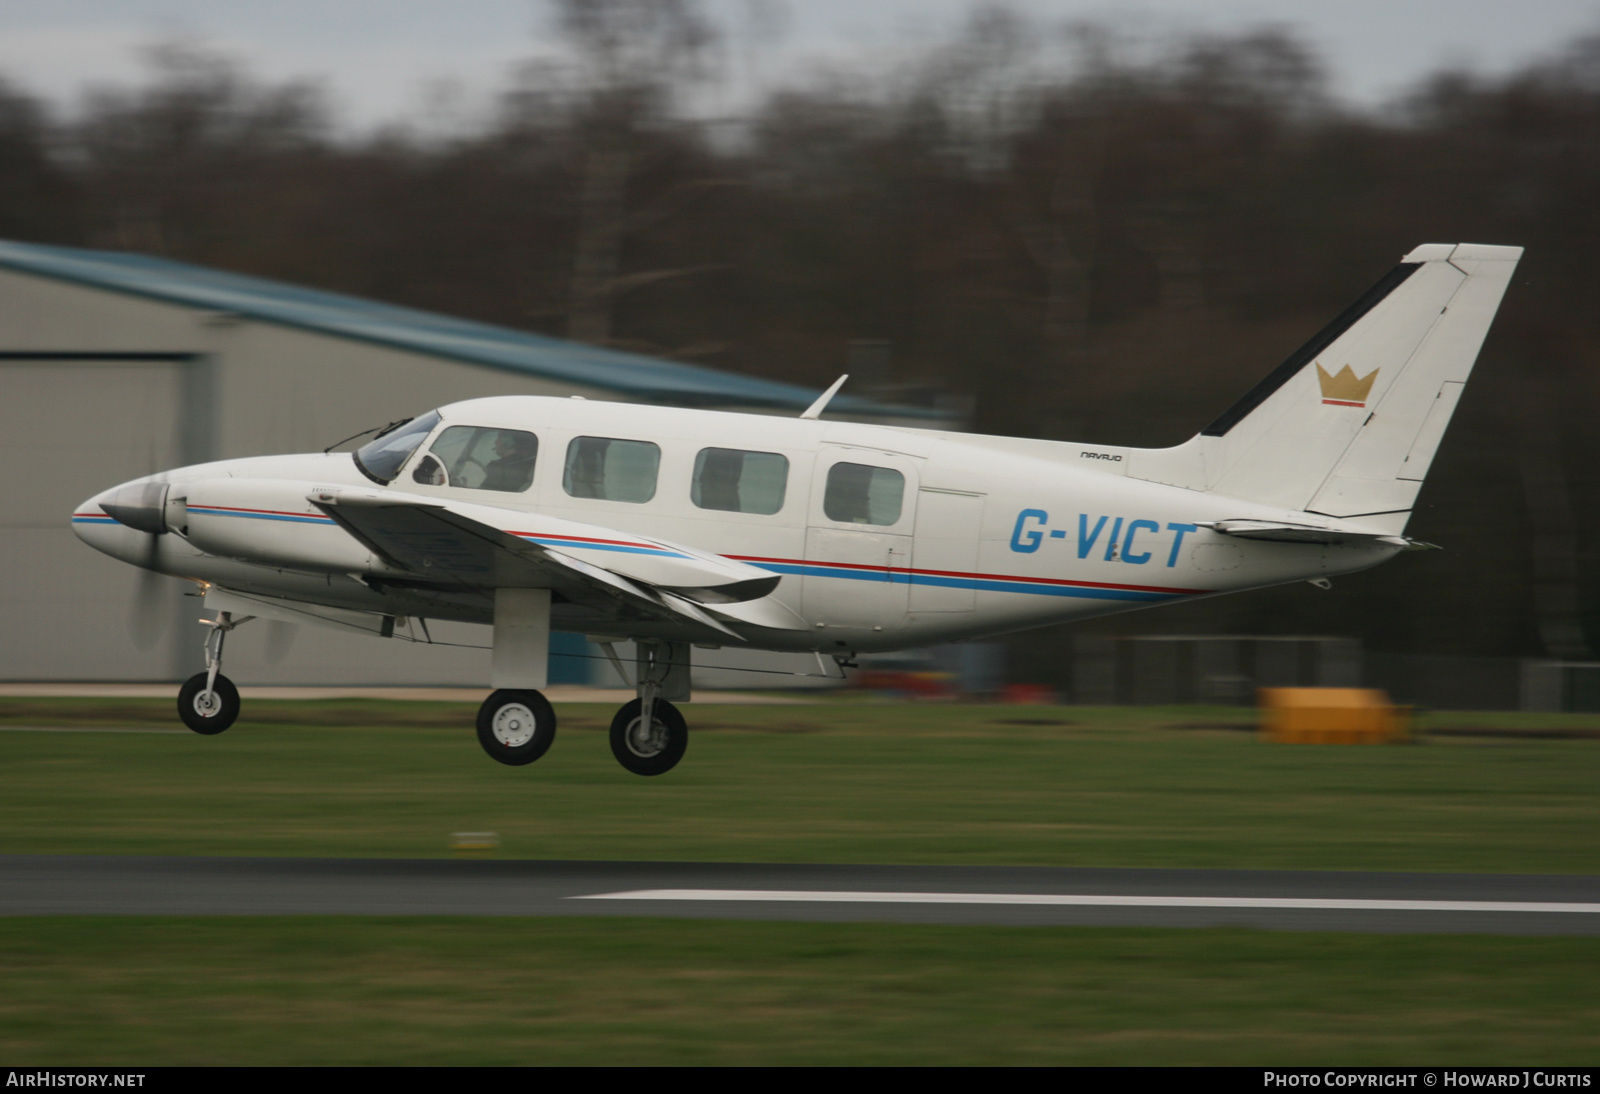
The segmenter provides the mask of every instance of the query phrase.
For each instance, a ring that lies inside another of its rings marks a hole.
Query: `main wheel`
[[[622,707],[612,721],[610,733],[611,748],[617,761],[629,771],[642,776],[655,776],[671,770],[682,758],[686,750],[688,731],[687,725],[679,710],[668,701],[657,699],[653,705],[652,727],[642,725],[641,700],[635,699]]]
[[[538,690],[496,690],[481,706],[477,719],[477,732],[480,743],[487,754],[500,763],[513,766],[529,764],[539,759],[553,743],[556,731],[556,717],[550,704]]]
[[[221,733],[233,724],[240,711],[240,699],[237,689],[229,679],[219,673],[211,690],[207,690],[207,672],[201,672],[188,679],[179,691],[178,710],[183,723],[196,733],[210,735]]]

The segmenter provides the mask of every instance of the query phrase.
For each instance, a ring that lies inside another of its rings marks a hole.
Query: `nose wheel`
[[[624,768],[637,775],[650,776],[662,774],[672,769],[683,757],[686,751],[688,731],[686,721],[674,705],[663,699],[654,700],[649,724],[642,716],[642,702],[636,699],[624,705],[613,719],[610,731],[610,742],[613,755]]]
[[[191,677],[181,688],[178,699],[178,712],[185,725],[196,733],[210,735],[221,733],[232,725],[238,716],[241,704],[239,694],[234,684],[225,676],[218,674],[211,680],[209,672],[200,672]]]
[[[207,669],[189,678],[180,689],[178,700],[178,712],[185,725],[196,733],[207,735],[219,734],[232,726],[240,711],[240,696],[234,684],[220,672],[224,639],[228,631],[253,617],[235,620],[226,612],[219,612],[216,621],[202,620],[209,628],[205,642]]]
[[[556,718],[552,707],[542,694],[532,690],[502,690],[494,691],[480,708],[477,720],[477,731],[480,744],[488,755],[498,762],[512,766],[526,765],[541,758],[552,744],[556,733]]]

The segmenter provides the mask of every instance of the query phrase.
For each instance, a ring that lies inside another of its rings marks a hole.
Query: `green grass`
[[[627,775],[611,758],[606,737],[610,708],[566,705],[553,751],[530,768],[504,768],[483,756],[472,734],[470,705],[362,701],[250,703],[242,723],[224,734],[93,732],[96,726],[172,727],[170,704],[124,700],[10,700],[0,710],[3,723],[76,727],[84,732],[0,731],[0,852],[366,856],[442,856],[455,831],[498,831],[505,857],[818,862],[951,863],[1600,873],[1600,740],[1525,738],[1518,731],[1584,728],[1586,719],[1559,716],[1434,715],[1433,721],[1504,731],[1504,736],[1428,738],[1414,746],[1280,746],[1228,727],[1249,726],[1249,712],[1229,709],[1101,709],[882,704],[689,708],[694,735],[679,769],[653,780]]]
[[[1249,710],[1190,708],[1040,708],[828,702],[802,706],[691,707],[692,743],[683,766],[655,780],[625,774],[605,741],[611,708],[566,705],[552,753],[526,769],[501,768],[477,749],[469,704],[250,702],[241,725],[213,739],[176,729],[169,700],[0,700],[0,852],[442,857],[454,831],[498,831],[502,857],[829,862],[998,863],[1600,873],[1600,744],[1581,715],[1429,714],[1423,727],[1486,731],[1387,747],[1266,745],[1253,737]],[[698,920],[342,917],[0,918],[0,1054],[31,1064],[876,1063],[1591,1064],[1600,1046],[1600,1007],[1593,989],[1600,939],[730,922]]]
[[[0,919],[0,1055],[32,1065],[289,1064],[1228,1064],[1592,1064],[1600,1047],[1600,1012],[1591,976],[1600,943],[1592,939],[1284,934],[1230,930],[1001,928],[594,919],[203,918],[139,919]]]

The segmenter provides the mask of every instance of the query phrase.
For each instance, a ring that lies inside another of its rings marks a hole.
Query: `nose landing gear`
[[[178,695],[178,712],[185,725],[196,733],[210,735],[221,733],[230,727],[238,716],[241,704],[237,689],[231,681],[220,673],[223,643],[227,632],[252,617],[234,621],[228,612],[220,612],[216,621],[204,621],[211,629],[205,640],[206,670],[193,676],[184,683]]]

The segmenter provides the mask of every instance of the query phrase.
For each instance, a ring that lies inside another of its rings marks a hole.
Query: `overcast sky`
[[[386,121],[417,118],[432,89],[454,88],[455,109],[469,118],[548,37],[545,5],[528,0],[0,0],[0,75],[33,93],[69,107],[89,84],[138,82],[143,48],[162,38],[189,36],[237,59],[264,80],[313,79],[324,87],[342,127],[359,130]],[[1113,5],[1094,0],[1013,0],[1007,7],[1051,23],[1114,18],[1150,34],[1177,31],[1237,32],[1268,23],[1293,29],[1327,60],[1336,93],[1358,104],[1381,103],[1429,72],[1453,64],[1499,73],[1556,51],[1574,36],[1600,33],[1600,0],[1150,0]],[[882,68],[953,31],[973,7],[969,0],[705,0],[741,45],[729,52],[738,88],[800,81],[806,71],[831,63]]]

